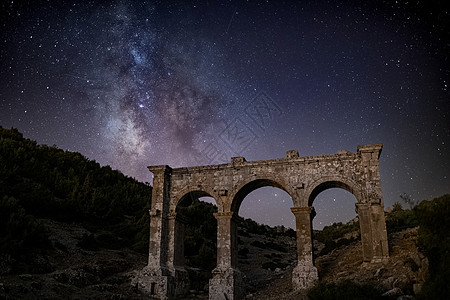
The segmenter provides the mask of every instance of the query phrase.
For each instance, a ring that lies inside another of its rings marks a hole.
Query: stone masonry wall
[[[337,154],[301,157],[296,150],[288,151],[285,158],[257,161],[247,161],[242,157],[235,157],[227,164],[180,168],[173,169],[168,166],[152,166],[148,168],[154,175],[152,200],[150,212],[150,237],[148,266],[142,272],[143,276],[140,285],[161,299],[172,298],[182,295],[189,287],[187,272],[184,268],[183,250],[184,222],[176,207],[187,205],[192,199],[204,196],[209,196],[215,199],[218,209],[215,216],[218,220],[217,265],[210,283],[210,299],[239,299],[242,294],[240,273],[237,267],[237,248],[236,244],[239,207],[246,196],[255,189],[265,186],[273,186],[284,190],[292,197],[293,205],[292,210],[296,219],[298,266],[293,270],[293,289],[304,289],[310,287],[318,279],[317,270],[313,265],[312,252],[312,235],[313,201],[320,192],[333,187],[342,188],[354,194],[357,200],[356,209],[359,216],[363,248],[363,257],[365,261],[379,261],[388,258],[387,234],[385,224],[379,169],[379,158],[382,148],[381,144],[358,146],[356,153],[340,150]]]

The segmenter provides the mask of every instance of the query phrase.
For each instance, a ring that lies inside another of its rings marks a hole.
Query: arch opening
[[[308,205],[313,207],[313,203],[316,197],[322,192],[328,189],[335,188],[340,188],[347,191],[355,196],[359,202],[358,196],[355,193],[354,188],[349,184],[342,181],[330,180],[331,181],[327,181],[323,182],[316,186],[310,194],[308,200]]]
[[[313,258],[320,277],[326,277],[332,268],[336,266],[332,263],[326,262],[326,255],[339,247],[361,242],[361,233],[359,218],[355,210],[355,205],[358,201],[350,186],[344,183],[335,181],[330,181],[318,185],[313,191],[309,199],[309,205],[314,207],[315,215],[312,221],[313,237],[314,242],[313,247]],[[358,252],[357,256],[353,254],[344,261],[354,263],[362,261],[362,253]],[[346,254],[336,254],[340,256]]]
[[[186,193],[179,199],[177,203],[176,208],[177,212],[180,208],[185,208],[191,205],[194,201],[194,200],[198,200],[210,203],[216,206],[217,206],[215,199],[207,192],[202,190],[194,190]]]
[[[175,248],[175,252],[178,248],[183,257],[178,260],[178,266],[187,267],[189,273],[190,289],[206,292],[204,288],[212,276],[211,271],[216,267],[217,255],[217,221],[213,214],[217,212],[217,207],[215,199],[207,192],[199,190],[195,190],[184,194],[179,200],[176,209],[177,224],[175,227],[174,241],[175,245],[181,245]]]
[[[283,226],[287,228],[295,228],[295,218],[290,209],[293,205],[292,199],[288,193],[281,189],[270,186],[265,186],[256,189],[249,193],[243,200],[239,209],[239,216],[252,219],[258,223],[268,225],[272,227],[279,226]]]
[[[274,187],[280,189],[289,194],[285,188],[279,183],[273,180],[269,179],[256,179],[245,184],[239,189],[233,199],[231,206],[231,211],[238,213],[241,205],[243,201],[249,194],[258,189],[264,187]]]
[[[313,220],[313,229],[318,230],[322,230],[325,226],[329,226],[335,223],[341,223],[345,224],[358,216],[355,210],[355,205],[357,201],[356,197],[351,193],[341,188],[331,187],[319,193],[313,201],[313,206],[316,214]]]
[[[236,195],[238,214],[245,219],[238,224],[237,237],[237,268],[246,276],[242,283],[248,293],[254,293],[284,275],[284,270],[289,268],[296,259],[295,226],[295,217],[291,211],[293,201],[290,195],[279,183],[269,180],[259,180],[245,184]],[[255,268],[255,264],[259,264],[259,268]]]

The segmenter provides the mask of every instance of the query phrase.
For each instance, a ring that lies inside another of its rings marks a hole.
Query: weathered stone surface
[[[303,289],[307,289],[313,286],[314,284],[318,279],[318,274],[317,269],[312,263],[302,264],[300,263],[294,268],[293,273],[292,279],[293,289],[296,290]]]
[[[178,213],[178,207],[189,205],[194,198],[206,196],[214,198],[218,207],[218,213],[214,216],[218,219],[217,250],[217,265],[210,283],[210,299],[219,299],[225,295],[229,299],[239,299],[241,291],[239,286],[240,276],[237,267],[237,224],[239,207],[246,196],[255,189],[265,186],[272,186],[284,190],[292,197],[293,205],[292,211],[296,218],[298,263],[293,273],[293,289],[307,289],[317,280],[317,269],[313,266],[311,223],[315,213],[312,207],[313,201],[319,193],[330,188],[342,188],[352,193],[357,198],[356,210],[359,217],[363,248],[364,261],[380,262],[388,257],[388,249],[379,168],[379,158],[382,148],[381,144],[358,146],[356,154],[342,149],[337,154],[301,157],[296,150],[287,151],[286,158],[258,161],[246,161],[244,157],[235,157],[227,164],[179,168],[173,169],[168,166],[152,166],[148,169],[154,174],[152,198],[150,213],[150,231],[149,260],[140,285],[157,297],[170,298],[181,295],[188,290],[187,277],[179,275],[184,269],[183,246],[184,226],[182,218]]]
[[[213,276],[209,283],[209,300],[232,300],[241,299],[243,295],[242,284],[242,275],[240,271],[236,269],[231,268],[223,269],[216,268],[213,272]]]

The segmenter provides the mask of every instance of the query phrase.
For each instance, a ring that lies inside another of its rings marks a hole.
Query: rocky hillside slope
[[[129,285],[136,269],[142,268],[146,263],[146,256],[128,249],[113,250],[107,249],[87,249],[80,246],[90,232],[81,226],[74,224],[68,224],[50,220],[40,220],[48,231],[49,238],[54,248],[48,251],[30,251],[32,257],[31,262],[34,272],[24,274],[0,276],[0,299],[146,299],[145,295]],[[3,256],[0,261],[2,274],[6,273],[9,264],[8,257]]]
[[[131,285],[135,271],[146,265],[146,256],[128,249],[113,250],[101,249],[86,249],[82,244],[90,233],[84,228],[75,224],[68,224],[50,220],[41,220],[48,231],[54,250],[48,253],[42,252],[33,253],[34,273],[4,276],[0,277],[0,297],[6,299],[50,298],[91,299],[145,299],[146,295]],[[427,259],[418,251],[415,241],[417,237],[417,228],[412,228],[390,235],[390,258],[386,263],[370,264],[362,262],[361,245],[360,240],[338,248],[315,259],[321,280],[335,282],[347,279],[363,283],[372,284],[388,295],[413,295],[423,281],[427,271]],[[295,250],[295,238],[287,236],[271,237],[260,234],[244,233],[239,236],[239,268],[244,274],[244,282],[247,292],[246,299],[302,299],[305,295],[293,293],[291,287],[291,273],[296,261]],[[207,299],[207,286],[194,286],[187,299]],[[8,266],[7,257],[2,257],[2,268]]]
[[[412,296],[419,290],[425,279],[428,269],[428,262],[426,258],[418,249],[416,245],[417,233],[417,227],[404,230],[400,232],[392,234],[389,238],[390,248],[390,257],[388,261],[381,263],[363,263],[362,256],[361,241],[356,241],[350,244],[337,248],[330,253],[316,258],[315,262],[318,269],[320,280],[327,282],[340,282],[346,280],[350,280],[360,284],[369,284],[379,289],[380,293],[391,299],[395,299],[403,295],[408,295]],[[277,272],[270,272],[270,276],[276,280],[263,286],[261,290],[247,296],[247,299],[306,299],[306,295],[297,293],[293,293],[290,283],[291,279],[291,274],[294,264],[292,264],[287,267]]]

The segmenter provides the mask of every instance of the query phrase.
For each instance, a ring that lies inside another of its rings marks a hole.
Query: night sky
[[[79,152],[103,165],[109,165],[143,182],[153,180],[146,166],[165,164],[176,167],[229,162],[231,156],[244,156],[248,161],[285,157],[286,150],[297,149],[301,156],[337,153],[340,148],[355,152],[357,145],[380,143],[384,145],[380,160],[383,194],[386,207],[400,200],[399,194],[406,193],[416,200],[430,199],[450,192],[449,44],[449,13],[443,1],[238,1],[225,2],[123,1],[1,1],[0,92],[0,125],[5,128],[16,127],[27,137],[41,143]],[[284,191],[267,187],[256,190],[245,199],[239,214],[264,223],[293,226],[292,201]],[[320,194],[314,204],[318,213],[314,222],[315,229],[336,221],[347,221],[356,215],[354,208],[355,198],[345,190],[331,189]]]

